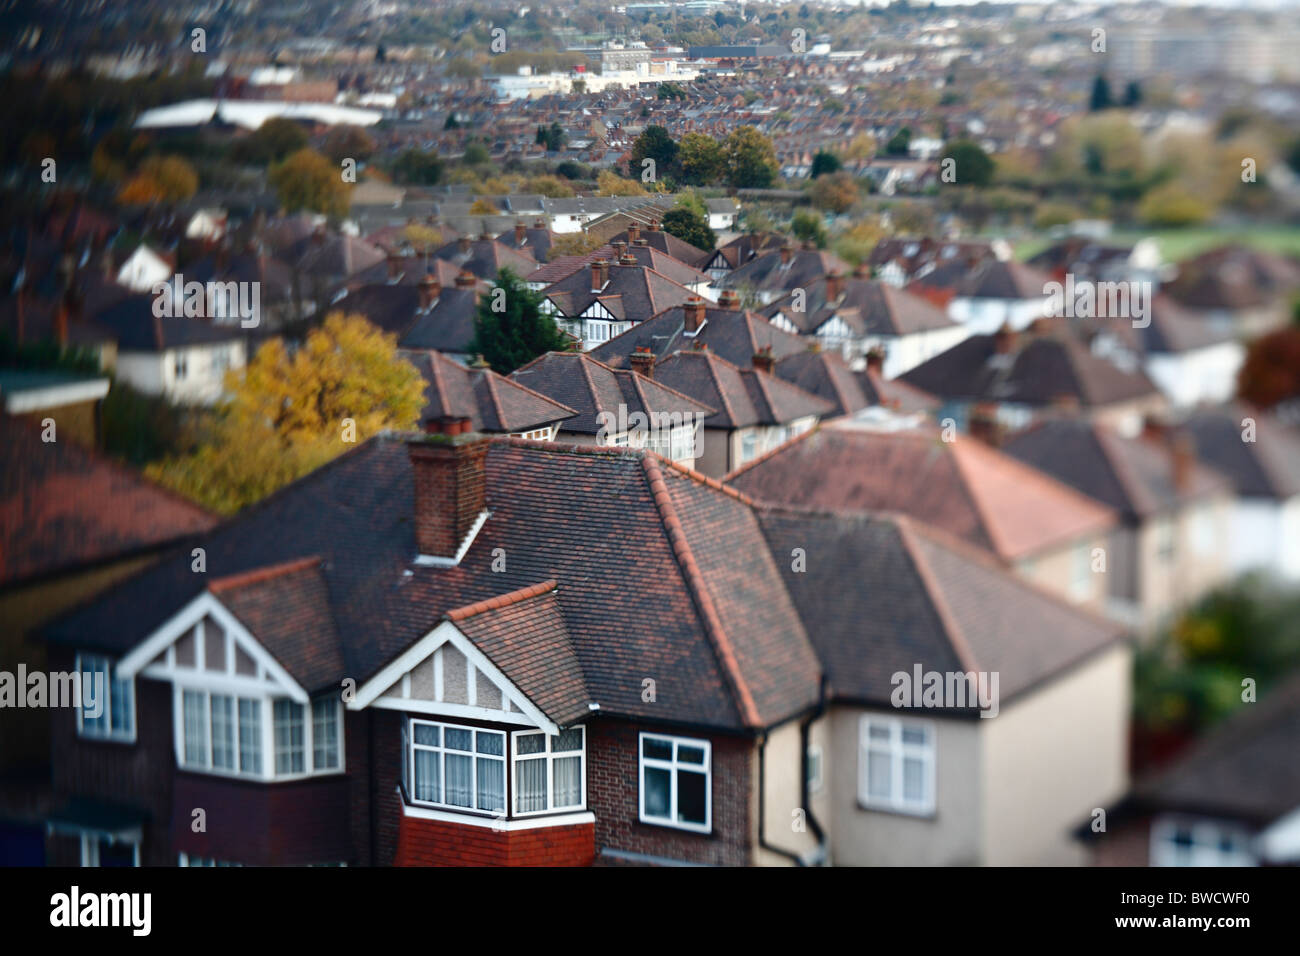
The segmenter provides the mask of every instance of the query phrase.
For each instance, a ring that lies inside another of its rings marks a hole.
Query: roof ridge
[[[680,355],[700,355],[705,364],[710,378],[719,397],[722,408],[732,425],[736,426],[736,417],[715,369],[713,365],[713,360],[726,361],[708,351],[692,350],[688,352],[681,352]],[[732,363],[726,363],[729,367]]]
[[[447,611],[443,616],[446,621],[458,622],[485,612],[511,606],[558,589],[558,582],[553,578],[541,582],[457,608]]]
[[[505,430],[509,429],[504,411],[501,405],[496,388],[496,377],[490,368],[481,370],[493,408],[500,426]]]
[[[747,727],[758,727],[762,725],[755,703],[741,673],[739,665],[710,595],[707,590],[703,574],[696,562],[685,533],[674,507],[656,456],[644,456],[643,466],[651,495],[664,527],[681,573],[694,600],[705,630],[729,685],[742,720]]]
[[[451,414],[451,407],[442,382],[437,359],[443,357],[435,350],[431,350],[430,366],[434,389],[444,413]],[[467,373],[469,369],[464,369]]]
[[[221,577],[210,581],[207,589],[214,593],[227,591],[298,571],[313,565],[319,565],[322,560],[320,555],[309,556],[275,564],[262,566],[251,570]]]

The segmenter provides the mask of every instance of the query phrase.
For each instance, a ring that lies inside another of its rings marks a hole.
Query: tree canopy
[[[475,317],[475,334],[469,347],[471,352],[480,354],[492,369],[501,374],[507,374],[546,352],[568,350],[570,341],[551,317],[541,311],[542,295],[528,288],[527,284],[509,269],[501,269],[497,276],[495,289],[480,298]]]

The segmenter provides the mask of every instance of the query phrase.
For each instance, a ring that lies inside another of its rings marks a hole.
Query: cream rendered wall
[[[980,726],[994,721],[975,719],[956,720],[925,716],[916,719],[930,721],[936,732],[936,811],[931,817],[921,817],[863,808],[858,805],[859,729],[861,715],[871,712],[859,707],[844,705],[831,708],[829,745],[824,757],[831,771],[826,782],[830,806],[829,826],[831,858],[836,865],[904,865],[927,866],[970,865],[980,862],[981,836]]]
[[[801,854],[810,854],[817,848],[817,838],[807,823],[807,808],[803,806],[802,785],[803,778],[800,721],[795,719],[777,728],[770,733],[766,743],[765,776],[760,798],[764,800],[765,815],[763,837],[776,847]],[[755,840],[754,861],[760,865],[795,865],[793,861],[779,854],[765,849]],[[758,747],[754,755],[753,779],[759,780]],[[825,823],[814,802],[813,812],[825,830]],[[755,811],[753,818],[757,828],[759,815]],[[823,717],[818,723],[825,725],[828,721]],[[802,827],[802,831],[796,829],[796,822]]]
[[[1092,571],[1095,548],[1107,549],[1110,539],[1109,533],[1104,532],[1077,540],[1031,556],[1018,562],[1016,569],[1019,576],[1068,601],[1101,613],[1106,609],[1109,586],[1107,577],[1111,568],[1110,556],[1107,550],[1106,573]],[[1089,573],[1083,579],[1086,589],[1075,593],[1075,562],[1086,558]],[[1076,558],[1076,551],[1082,551],[1084,558]]]
[[[983,835],[983,862],[990,865],[1067,865],[1085,862],[1085,849],[1069,835],[1073,828],[1091,819],[1092,809],[1109,805],[1128,788],[1127,758],[1132,650],[1127,643],[1109,648],[1066,675],[1003,706],[996,718],[980,720],[982,769],[980,806]]]

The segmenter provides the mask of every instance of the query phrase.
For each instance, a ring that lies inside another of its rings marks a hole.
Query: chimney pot
[[[740,296],[734,289],[726,289],[721,292],[718,305],[720,308],[728,310],[740,310]]]

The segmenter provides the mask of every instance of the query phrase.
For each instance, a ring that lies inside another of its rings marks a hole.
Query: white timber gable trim
[[[244,626],[213,594],[205,591],[192,600],[119,661],[117,671],[119,677],[130,679],[138,675],[174,682],[179,678],[187,685],[234,693],[280,693],[301,704],[310,703],[309,695]],[[203,623],[209,617],[225,632],[225,667],[220,670],[208,670]],[[186,635],[193,635],[195,667],[178,664],[175,644]],[[236,649],[243,651],[255,664],[256,675],[238,674],[235,661]]]
[[[477,719],[540,728],[553,735],[559,734],[559,728],[524,694],[450,621],[443,621],[359,688],[347,707],[353,711],[373,707],[453,718]]]

